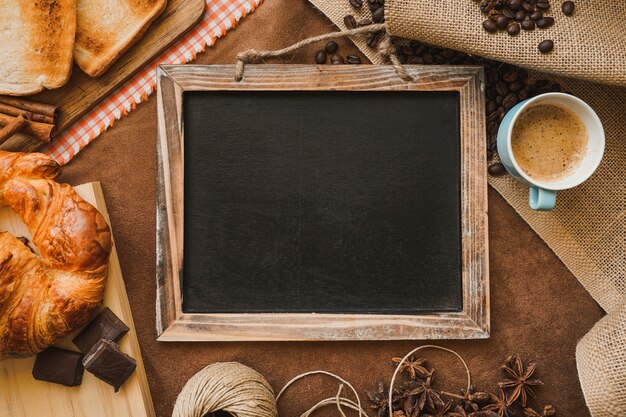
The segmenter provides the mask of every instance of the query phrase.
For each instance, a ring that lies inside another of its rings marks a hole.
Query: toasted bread
[[[71,75],[73,50],[76,28],[76,0],[0,0],[0,94],[19,95],[27,95],[36,93],[46,88],[51,89],[60,87],[65,84]]]
[[[77,0],[77,31],[74,52],[74,59],[81,69],[91,77],[97,77],[101,75],[125,52],[141,38],[149,26],[160,14],[166,6],[166,0]]]

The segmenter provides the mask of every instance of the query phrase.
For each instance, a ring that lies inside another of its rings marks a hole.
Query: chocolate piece
[[[119,389],[135,370],[136,366],[136,360],[120,351],[118,345],[105,339],[101,339],[83,359],[83,364],[85,369],[103,381],[114,387],[116,393]]]
[[[84,370],[82,362],[83,355],[81,353],[53,347],[49,347],[37,355],[32,373],[33,377],[37,380],[55,383],[71,387],[80,385],[82,381],[83,371]]]
[[[86,355],[101,339],[105,339],[109,341],[116,342],[130,330],[109,308],[105,308],[73,339],[73,343]]]

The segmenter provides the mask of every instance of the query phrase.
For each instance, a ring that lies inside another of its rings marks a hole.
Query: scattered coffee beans
[[[346,15],[344,18],[344,24],[347,28],[348,29],[353,29],[357,27],[357,23],[355,17],[352,15]]]
[[[315,58],[315,62],[318,64],[322,64],[326,63],[327,57],[327,55],[325,51],[323,50],[318,50],[316,53]]]
[[[384,22],[384,7],[379,7],[379,8],[375,10],[372,14],[372,18],[373,22],[377,23],[381,23]]]
[[[573,15],[575,7],[575,3],[572,1],[564,1],[562,5],[562,9],[563,13],[567,16],[569,16]]]
[[[488,169],[489,174],[493,176],[501,176],[505,174],[506,174],[506,170],[502,163],[496,163],[489,166]]]
[[[540,42],[538,46],[538,48],[540,52],[545,54],[550,52],[553,50],[554,44],[552,40],[545,40],[541,42]]]
[[[509,25],[507,29],[507,33],[511,36],[515,36],[519,34],[520,32],[520,24],[518,23],[513,23]]]
[[[325,45],[324,50],[329,54],[334,54],[338,49],[338,44],[334,41],[330,41]]]
[[[361,64],[361,60],[359,56],[355,55],[347,55],[346,60],[347,63],[350,64]]]
[[[538,28],[543,29],[547,28],[553,25],[555,21],[554,18],[550,17],[545,17],[545,16],[537,20],[536,24]]]
[[[522,30],[527,31],[531,31],[537,28],[542,29],[546,29],[552,26],[555,22],[554,18],[543,15],[551,9],[550,0],[480,0],[480,10],[488,18],[482,22],[483,29],[490,33],[494,33],[500,30],[506,30],[510,36],[517,36]],[[562,7],[564,14],[571,15],[574,9],[574,3],[568,0],[563,3]]]
[[[499,29],[495,21],[487,19],[489,20],[484,20],[482,25],[485,31],[492,33],[496,32]]]
[[[337,65],[338,64],[344,64],[344,60],[342,56],[338,54],[335,54],[331,56],[331,64]]]

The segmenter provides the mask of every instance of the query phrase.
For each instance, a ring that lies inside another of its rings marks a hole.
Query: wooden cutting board
[[[130,330],[120,341],[121,350],[137,360],[137,369],[116,394],[112,387],[85,371],[81,386],[70,388],[55,384],[35,380],[31,374],[34,361],[34,357],[26,359],[11,359],[0,361],[0,417],[33,417],[37,416],[60,417],[154,417],[154,411],[144,366],[134,325],[116,250],[115,244],[110,257],[109,276],[105,292],[104,303],[127,324]],[[89,183],[75,187],[78,194],[97,208],[110,223],[100,183]],[[0,230],[6,230],[17,236],[31,237],[18,215],[8,208],[4,207],[0,209]],[[70,335],[57,345],[70,349],[77,350],[70,341],[74,335]]]
[[[46,91],[33,96],[33,100],[60,105],[59,123],[55,132],[61,132],[89,110],[94,105],[98,103],[112,91],[179,38],[201,19],[205,6],[205,0],[169,0],[166,8],[160,16],[152,25],[141,40],[128,51],[110,68],[100,77],[95,79],[91,78],[84,73],[75,65],[70,79],[66,85],[58,89]],[[33,151],[42,147],[45,143],[29,136],[24,134],[17,134],[0,146],[0,150],[21,151]]]

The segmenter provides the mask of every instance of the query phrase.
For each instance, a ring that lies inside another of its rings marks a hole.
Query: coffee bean
[[[357,22],[357,25],[361,27],[363,26],[367,26],[372,24],[373,22],[371,19],[367,18],[363,19],[362,19]]]
[[[422,58],[417,56],[410,56],[408,59],[408,63],[410,64],[414,64],[419,65],[424,64],[424,62]]]
[[[434,59],[433,55],[427,52],[421,55],[425,65],[430,65],[434,63]]]
[[[498,26],[497,25],[494,21],[488,19],[483,21],[482,25],[485,31],[492,33],[496,32],[498,30]]]
[[[369,48],[375,48],[381,42],[384,35],[385,34],[381,31],[377,32],[368,34],[366,38],[366,42]]]
[[[487,124],[489,124],[498,120],[499,112],[496,106],[496,108],[494,111],[490,112],[487,118]]]
[[[504,97],[505,96],[509,93],[508,85],[503,81],[499,81],[496,85],[495,87],[496,89],[496,93],[500,96]]]
[[[545,0],[540,0],[536,3],[535,7],[538,9],[543,10],[545,11],[550,9],[550,5],[549,1]]]
[[[505,16],[503,15],[499,15],[496,21],[496,24],[499,29],[506,29],[508,25],[509,21],[509,19]]]
[[[445,63],[446,61],[442,54],[437,54],[433,56],[434,61],[436,64],[440,64],[440,65]]]
[[[323,50],[318,50],[315,56],[315,60],[317,64],[325,64],[327,59],[327,55],[325,51]]]
[[[565,1],[562,5],[562,9],[563,13],[567,16],[569,16],[573,15],[575,7],[575,3],[573,1],[567,0],[569,1]]]
[[[347,63],[350,64],[361,64],[361,60],[359,56],[353,55],[347,55],[346,60]]]
[[[378,23],[382,23],[384,20],[384,7],[381,7],[377,9],[372,13],[372,18],[373,22]]]
[[[500,176],[505,175],[507,171],[502,163],[496,163],[489,166],[488,169],[489,174],[493,176]]]
[[[350,5],[354,8],[361,8],[363,5],[363,0],[349,0]]]
[[[499,10],[493,9],[487,15],[487,16],[489,19],[497,22],[498,17],[502,16],[502,14]]]
[[[538,48],[540,52],[545,54],[550,52],[553,50],[554,44],[552,40],[545,40],[541,42],[540,42],[538,46]]]
[[[522,1],[520,0],[509,0],[508,5],[511,10],[515,11],[519,9],[520,9]]]
[[[489,134],[493,135],[497,134],[498,128],[498,124],[497,117],[495,118],[497,119],[487,124],[487,131]],[[495,112],[496,115],[499,113]]]
[[[487,14],[489,11],[493,9],[493,6],[491,2],[489,1],[483,1],[480,6],[480,9],[483,14]]]
[[[333,65],[340,64],[344,64],[344,60],[342,56],[338,54],[335,54],[331,56],[331,64],[335,64]]]
[[[525,12],[529,14],[533,12],[534,12],[535,8],[533,5],[527,2],[523,2],[522,4],[522,8]]]
[[[503,15],[510,19],[513,19],[514,17],[514,13],[511,9],[507,8],[503,8],[501,14]]]
[[[410,56],[415,55],[415,52],[413,48],[409,45],[403,45],[400,50],[403,55]]]
[[[520,25],[517,23],[512,23],[514,24],[510,24],[507,28],[507,33],[511,36],[515,36],[519,34],[520,32]]]
[[[520,81],[515,81],[509,84],[509,91],[512,93],[517,93],[523,89],[524,88],[524,84]]]
[[[331,40],[325,45],[324,50],[329,54],[334,54],[338,49],[338,44],[334,41]]]
[[[528,96],[529,95],[528,93],[529,91],[526,86],[524,89],[520,90],[517,94],[518,100],[521,101],[525,100]]]
[[[540,11],[535,11],[529,15],[529,18],[533,21],[537,21],[543,17],[543,13]]]
[[[353,29],[357,27],[357,23],[355,17],[352,15],[346,15],[344,18],[344,25],[349,29]]]
[[[510,110],[518,101],[517,95],[513,93],[509,93],[503,100],[503,106],[506,110]]]
[[[486,113],[489,114],[493,113],[496,109],[497,111],[497,104],[492,100],[488,100],[486,106]]]
[[[491,149],[487,149],[486,156],[487,156],[487,160],[489,161],[493,159],[494,154],[492,150]]]
[[[502,78],[505,82],[510,83],[511,83],[517,80],[518,76],[518,75],[517,71],[508,71],[502,75]]]
[[[504,97],[502,95],[498,95],[495,100],[496,103],[499,107],[502,104],[503,100]]]
[[[550,17],[543,17],[537,21],[536,24],[538,28],[543,29],[547,28],[553,25],[555,21],[554,22],[554,18]]]
[[[530,20],[525,20],[521,22],[521,27],[523,30],[530,31],[535,29],[536,25],[534,21]]]
[[[514,19],[518,22],[521,22],[525,20],[526,14],[523,10],[516,11]]]
[[[426,52],[427,47],[428,46],[424,44],[420,44],[415,50],[415,54],[418,55],[420,55],[424,53],[425,50]]]

